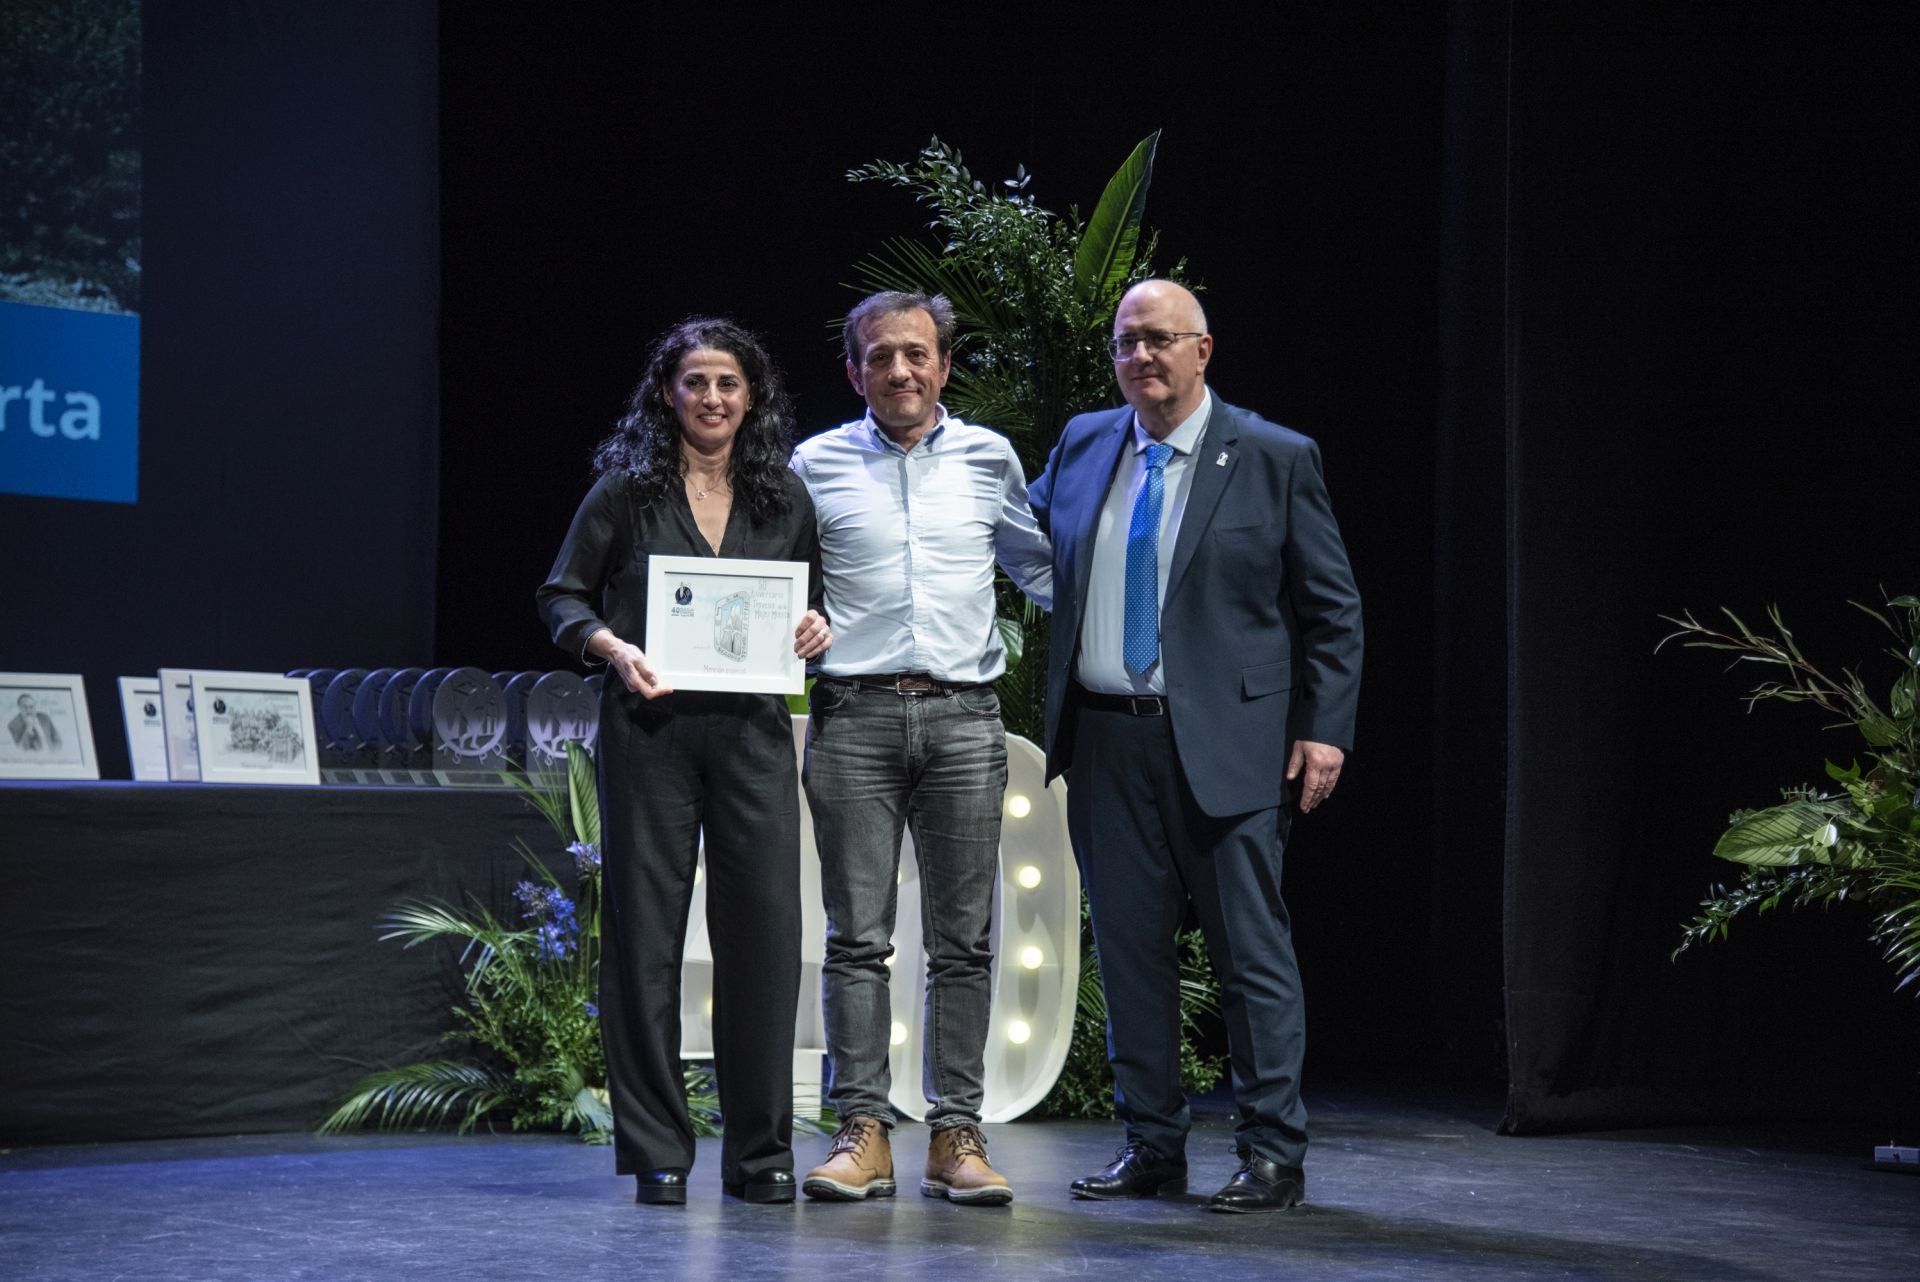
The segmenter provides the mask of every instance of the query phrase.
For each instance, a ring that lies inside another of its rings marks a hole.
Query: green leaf
[[[804,684],[803,691],[798,694],[790,694],[785,697],[786,704],[791,715],[800,716],[807,715],[809,711],[809,694],[814,684],[815,678],[807,678]]]
[[[1857,761],[1847,768],[1843,769],[1831,761],[1826,761],[1825,770],[1829,777],[1843,784],[1859,782],[1862,776]]]
[[[581,742],[569,740],[566,744],[568,763],[568,798],[575,839],[597,847],[601,844],[601,817],[597,793],[596,764]]]
[[[1006,669],[1010,672],[1018,668],[1023,657],[1025,645],[1025,630],[1020,619],[1003,614],[996,619],[1001,640],[1006,654]]]
[[[515,771],[502,772],[501,778],[521,792],[526,801],[548,821],[562,841],[571,841],[571,822],[568,810],[568,799],[561,790],[537,785],[526,774]]]
[[[855,287],[863,292],[896,291],[944,294],[955,307],[956,320],[961,330],[1009,331],[1017,328],[1021,320],[1004,298],[967,265],[941,254],[919,241],[897,236],[883,243],[882,248],[855,265],[860,280]]]
[[[1858,723],[1860,733],[1867,743],[1876,747],[1885,747],[1897,743],[1901,737],[1900,727],[1886,717],[1876,712],[1861,718]]]
[[[1889,710],[1894,719],[1909,720],[1915,716],[1916,705],[1920,703],[1920,674],[1908,672],[1895,681],[1890,693]]]
[[[1715,844],[1714,856],[1748,865],[1773,866],[1829,862],[1829,848],[1832,843],[1832,806],[1822,802],[1795,801],[1756,812],[1730,827]]]
[[[484,1066],[452,1061],[428,1061],[377,1072],[362,1080],[351,1095],[318,1127],[321,1134],[338,1133],[371,1125],[383,1130],[448,1121],[456,1112],[464,1112],[458,1127],[463,1133],[472,1129],[481,1116],[513,1099],[512,1081],[503,1074]]]
[[[1140,142],[1108,183],[1083,232],[1074,260],[1074,288],[1079,297],[1101,311],[1125,289],[1137,253],[1143,213],[1160,131],[1156,130]]]

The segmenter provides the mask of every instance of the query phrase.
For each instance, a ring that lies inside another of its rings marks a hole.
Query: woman
[[[683,1203],[694,1147],[680,1059],[680,970],[700,835],[704,827],[714,965],[713,1037],[723,1128],[722,1179],[728,1193],[756,1203],[793,1201],[791,1059],[800,963],[798,790],[789,714],[780,695],[671,690],[635,642],[644,636],[648,558],[654,554],[807,562],[811,605],[795,632],[795,652],[812,659],[832,640],[821,613],[819,553],[813,508],[803,484],[787,469],[793,419],[780,374],[755,336],[727,320],[692,317],[658,341],[624,417],[596,454],[597,481],[579,509],[538,601],[557,645],[587,662],[606,662],[598,756],[603,812],[605,904],[599,1005],[610,1080],[618,1172],[635,1174],[640,1203]]]

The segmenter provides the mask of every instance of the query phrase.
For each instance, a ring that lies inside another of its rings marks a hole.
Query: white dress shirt
[[[869,416],[805,440],[796,448],[790,465],[805,483],[816,508],[820,539],[826,610],[834,641],[818,666],[822,675],[849,676],[923,672],[946,682],[989,682],[1005,672],[1005,656],[998,626],[993,577],[996,559],[1025,594],[1045,608],[1052,600],[1051,547],[1029,508],[1024,471],[1010,443],[996,432],[950,417],[940,406],[938,423],[907,451],[891,440]]]
[[[1099,515],[1075,667],[1075,677],[1086,690],[1112,694],[1165,694],[1164,666],[1158,661],[1144,674],[1129,672],[1124,661],[1125,589],[1128,534],[1134,507],[1147,473],[1146,447],[1154,442],[1135,416],[1130,432],[1132,437],[1112,480]],[[1208,390],[1200,406],[1162,441],[1174,449],[1166,463],[1158,549],[1158,599],[1163,610],[1171,560],[1192,482],[1194,459],[1214,400]]]

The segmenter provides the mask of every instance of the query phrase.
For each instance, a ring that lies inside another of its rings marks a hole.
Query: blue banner
[[[138,500],[139,315],[48,308],[0,300],[0,493],[133,503]]]

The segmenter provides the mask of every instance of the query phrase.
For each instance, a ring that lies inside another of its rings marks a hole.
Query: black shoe
[[[1114,1162],[1100,1172],[1072,1181],[1070,1190],[1074,1197],[1091,1200],[1111,1200],[1153,1197],[1161,1193],[1181,1193],[1185,1191],[1188,1169],[1184,1157],[1167,1157],[1144,1143],[1129,1141],[1118,1153]]]
[[[1240,1169],[1221,1190],[1212,1197],[1207,1204],[1210,1211],[1232,1213],[1280,1211],[1300,1205],[1304,1198],[1305,1178],[1301,1168],[1283,1166],[1252,1153],[1244,1154]]]
[[[636,1202],[646,1204],[684,1204],[686,1200],[687,1184],[687,1171],[681,1168],[662,1168],[636,1174]]]
[[[788,1170],[769,1170],[754,1174],[749,1179],[738,1182],[723,1181],[723,1189],[729,1195],[749,1203],[764,1204],[791,1203],[795,1201],[797,1186],[792,1172]]]

